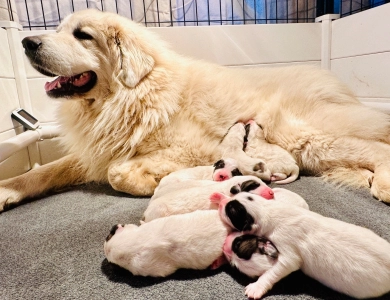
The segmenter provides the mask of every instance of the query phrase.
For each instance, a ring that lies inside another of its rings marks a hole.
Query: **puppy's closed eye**
[[[231,172],[233,177],[236,176],[242,176],[243,175],[239,169],[237,168],[236,168],[231,171],[233,172]]]
[[[240,192],[241,192],[240,186],[238,185],[234,185],[236,186],[231,187],[230,192],[232,195],[235,195],[239,193]]]

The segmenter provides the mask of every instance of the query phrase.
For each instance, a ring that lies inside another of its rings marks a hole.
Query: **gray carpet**
[[[103,253],[103,243],[112,225],[119,223],[138,223],[149,199],[132,197],[112,190],[109,186],[90,184],[69,189],[21,206],[0,214],[0,251],[2,261],[0,265],[0,299],[189,299],[245,299],[244,286],[253,281],[228,266],[214,271],[180,270],[168,278],[153,278],[133,276],[128,272],[107,262]],[[320,178],[302,177],[297,181],[284,187],[300,194],[306,199],[312,210],[328,216],[369,228],[390,242],[390,206],[373,199],[367,190],[361,190],[338,188],[323,182]],[[350,299],[325,287],[298,271],[279,282],[264,298],[268,300],[281,299]],[[389,293],[379,299],[390,299]]]

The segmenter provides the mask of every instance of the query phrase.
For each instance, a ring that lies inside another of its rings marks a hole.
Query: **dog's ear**
[[[144,52],[136,38],[128,38],[126,34],[117,33],[115,40],[117,46],[119,50],[120,68],[118,78],[122,84],[130,88],[134,88],[145,76],[151,72],[154,66],[155,62],[151,56]]]

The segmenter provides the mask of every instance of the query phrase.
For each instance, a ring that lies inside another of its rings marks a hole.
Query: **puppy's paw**
[[[0,212],[2,212],[8,208],[15,206],[23,199],[23,197],[21,193],[17,191],[12,189],[4,188],[0,187]]]
[[[255,283],[252,283],[245,287],[245,294],[248,298],[255,299],[260,299],[267,291],[261,288],[261,285],[260,288],[256,281]]]

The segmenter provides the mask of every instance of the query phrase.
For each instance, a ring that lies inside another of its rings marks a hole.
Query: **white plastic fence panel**
[[[390,87],[389,83],[390,73],[390,3],[376,8],[365,11],[361,13],[337,20],[332,23],[332,40],[331,63],[331,70],[352,89],[360,101],[370,106],[376,107],[390,112]]]

